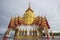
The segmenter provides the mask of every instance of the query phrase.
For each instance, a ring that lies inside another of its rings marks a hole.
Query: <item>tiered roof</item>
[[[38,16],[37,17],[36,16],[31,24],[29,24],[30,25],[35,25],[41,27],[42,26],[43,28],[43,26],[48,28],[49,30],[50,28],[50,26],[49,25],[46,17],[44,17],[40,16],[42,17]],[[11,18],[10,22],[8,26],[8,28],[14,28],[14,30],[17,26],[22,25],[28,25],[28,24],[26,24],[24,19],[24,15],[23,17],[17,16],[19,17]],[[27,10],[25,11],[28,12],[30,10],[32,13],[33,11],[30,7],[30,3],[29,6]],[[27,12],[26,15],[28,15],[29,16]],[[31,14],[30,13],[30,15],[31,15]],[[34,14],[33,13],[33,15],[34,15]]]

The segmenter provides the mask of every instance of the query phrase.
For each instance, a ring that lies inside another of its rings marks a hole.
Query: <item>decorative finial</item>
[[[29,9],[30,7],[30,1],[29,3]]]
[[[11,20],[13,18],[11,15]]]
[[[45,18],[46,20],[46,15],[44,16]]]
[[[44,16],[46,19],[46,14]]]

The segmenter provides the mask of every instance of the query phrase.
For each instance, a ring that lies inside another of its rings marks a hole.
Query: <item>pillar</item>
[[[36,36],[36,29],[34,29],[32,30],[33,36]]]
[[[29,32],[30,34],[28,35],[32,35],[32,33],[31,28]]]
[[[34,33],[35,31],[35,36],[37,36],[37,31],[35,29]]]
[[[27,34],[27,28],[25,31],[25,37]]]
[[[17,29],[16,28],[14,37],[19,36],[19,29]]]
[[[21,30],[20,28],[19,35],[21,35]]]
[[[22,30],[22,37],[24,34],[24,30]]]

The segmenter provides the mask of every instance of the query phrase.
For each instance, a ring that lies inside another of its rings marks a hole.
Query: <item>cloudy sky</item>
[[[41,16],[46,16],[49,24],[51,28],[51,30],[55,31],[53,32],[57,31],[55,32],[60,32],[60,0],[4,0],[0,0],[0,33],[1,33],[5,32],[8,26],[11,16],[14,17],[20,15],[22,17],[25,12],[26,9],[28,8],[29,2],[30,1],[32,11],[33,10],[35,11],[33,12],[37,15],[36,16],[40,15],[39,16],[43,15]]]

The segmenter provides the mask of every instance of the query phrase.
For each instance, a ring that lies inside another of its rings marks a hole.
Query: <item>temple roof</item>
[[[10,24],[9,22],[8,28],[15,27],[16,27],[22,24],[23,25],[32,25],[30,24],[35,25],[40,25],[41,26],[42,25],[47,26],[48,29],[50,29],[50,26],[49,25],[46,17],[38,16],[36,17],[33,11],[30,7],[30,3],[29,2],[29,7],[28,8],[23,16],[24,17],[17,16],[19,17],[12,18],[11,16]]]

